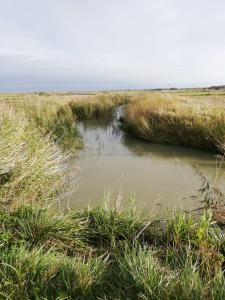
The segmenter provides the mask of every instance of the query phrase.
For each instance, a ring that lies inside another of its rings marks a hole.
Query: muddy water
[[[84,139],[85,148],[78,153],[78,156],[70,161],[70,165],[74,169],[75,175],[72,184],[72,189],[67,200],[69,207],[82,208],[88,206],[94,206],[102,203],[104,197],[117,204],[123,207],[128,205],[129,199],[135,196],[135,205],[138,212],[146,215],[157,212],[162,209],[172,209],[181,208],[189,210],[200,206],[195,197],[201,184],[200,178],[196,173],[196,169],[203,173],[210,181],[222,186],[225,181],[224,174],[224,167],[218,171],[220,160],[212,154],[186,148],[153,144],[132,138],[125,137],[118,127],[118,119],[121,113],[121,109],[117,109],[113,118],[97,121],[90,120],[79,123],[78,127]]]

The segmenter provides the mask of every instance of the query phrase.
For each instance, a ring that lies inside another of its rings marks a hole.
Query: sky
[[[15,91],[92,90],[185,87],[192,87],[218,85],[225,84],[225,0],[101,0],[0,0],[0,92]]]

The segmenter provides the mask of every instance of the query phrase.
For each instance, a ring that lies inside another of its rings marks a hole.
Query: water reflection
[[[102,202],[104,192],[111,191],[111,197],[113,202],[122,199],[122,205],[126,205],[131,194],[136,194],[136,204],[138,211],[148,215],[152,210],[156,211],[161,207],[192,209],[198,206],[194,197],[201,183],[199,178],[195,173],[197,168],[212,182],[216,177],[218,161],[212,154],[185,148],[151,144],[141,140],[133,139],[123,135],[118,126],[118,120],[121,113],[121,109],[116,111],[115,116],[101,121],[92,120],[84,121],[79,124],[79,129],[84,138],[85,148],[79,154],[77,158],[71,160],[71,166],[78,166],[80,170],[74,183],[74,190],[70,196],[70,206],[80,208],[89,205],[96,205]],[[224,181],[224,172],[220,172],[219,179],[221,185]]]

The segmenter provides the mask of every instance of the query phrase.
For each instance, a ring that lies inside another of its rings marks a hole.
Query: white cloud
[[[225,24],[225,2],[221,0],[212,1],[208,0],[189,1],[179,0],[121,0],[41,0],[37,1],[21,0],[0,0],[0,90],[53,89],[77,89],[126,88],[172,86],[180,86],[224,84],[225,54],[225,42],[224,38]]]

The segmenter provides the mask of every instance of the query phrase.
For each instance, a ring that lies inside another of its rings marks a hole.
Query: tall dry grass
[[[117,106],[125,104],[127,104],[130,98],[125,94],[118,94],[111,93],[107,94],[98,94],[94,96],[90,97],[86,97],[80,98],[76,100],[72,100],[68,103],[73,113],[79,120],[86,119],[95,118],[99,118],[107,114],[111,113],[113,109]]]
[[[30,122],[22,112],[19,113],[5,103],[0,103],[0,189],[0,201],[2,205],[19,203],[24,202],[46,201],[51,199],[61,184],[62,175],[60,171],[61,166],[68,154],[64,154],[56,143],[54,143],[50,136],[42,134],[39,129],[31,126]]]
[[[38,128],[44,134],[50,134],[56,142],[61,144],[64,148],[77,148],[82,147],[82,141],[76,128],[76,122],[82,119],[99,118],[106,114],[111,113],[116,106],[127,103],[128,99],[127,94],[123,95],[112,93],[107,94],[85,95],[81,96],[53,94],[34,94],[2,95],[0,97],[0,102],[3,102],[14,109],[18,114],[23,113],[29,121],[31,126],[34,128]]]
[[[210,151],[216,151],[224,145],[225,139],[225,113],[224,106],[209,104],[206,99],[205,102],[195,101],[185,98],[157,93],[152,93],[140,96],[139,96],[130,103],[126,107],[123,119],[123,128],[132,135],[149,141],[154,143],[158,143],[180,145]]]

